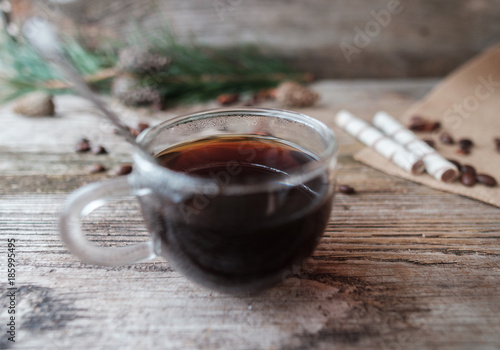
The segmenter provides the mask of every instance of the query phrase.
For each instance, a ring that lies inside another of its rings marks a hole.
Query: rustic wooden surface
[[[500,2],[491,0],[369,0],[346,1],[342,0],[318,0],[300,1],[278,0],[218,0],[196,1],[153,0],[76,0],[71,2],[44,0],[51,5],[42,7],[37,11],[45,17],[56,19],[63,13],[73,18],[78,24],[79,30],[97,38],[105,33],[128,38],[138,26],[147,31],[167,24],[183,39],[196,37],[198,41],[214,46],[227,46],[251,43],[271,48],[297,66],[322,78],[389,77],[401,77],[442,76],[489,46],[498,43],[500,36]],[[366,33],[373,33],[357,46],[358,52],[351,56],[352,62],[346,61],[340,45],[344,43],[356,46],[356,28]],[[399,3],[398,11],[377,28],[373,12],[386,11],[392,3]],[[15,3],[33,2],[29,0],[16,0]]]
[[[339,131],[341,146],[338,180],[356,187],[358,194],[351,196],[337,194],[330,222],[320,245],[301,270],[292,270],[284,283],[255,297],[233,297],[199,288],[171,269],[168,262],[160,259],[134,265],[115,268],[93,266],[82,263],[65,249],[59,238],[57,224],[59,210],[68,193],[81,186],[114,175],[89,175],[85,168],[97,160],[110,167],[130,160],[130,149],[88,105],[75,97],[57,98],[58,117],[52,118],[30,118],[13,115],[7,105],[0,112],[0,261],[1,271],[0,348],[25,349],[208,349],[436,349],[498,349],[500,344],[500,212],[498,208],[389,176],[355,162],[351,155],[362,146]],[[322,81],[313,87],[324,96],[319,106],[303,111],[332,125],[333,113],[340,108],[349,108],[366,118],[381,107],[397,115],[433,87],[435,80],[418,81]],[[129,199],[99,209],[83,222],[92,239],[103,245],[118,246],[148,239],[136,203]],[[6,255],[7,238],[15,238],[17,243],[17,334],[15,346],[7,341]],[[130,124],[143,120],[154,123],[179,113],[214,106],[207,104],[151,115],[141,112],[120,111]],[[104,156],[73,153],[74,142],[82,135],[109,148],[111,154]]]

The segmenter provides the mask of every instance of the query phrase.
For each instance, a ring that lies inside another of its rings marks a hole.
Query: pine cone
[[[44,92],[34,92],[18,99],[13,107],[13,111],[16,113],[28,116],[51,116],[55,115],[55,108],[52,95],[48,94]]]
[[[125,73],[121,73],[113,79],[111,86],[111,94],[119,99],[121,95],[134,89],[141,86],[141,82],[139,78],[131,74]]]
[[[161,98],[160,93],[156,90],[149,87],[136,87],[131,89],[116,96],[120,101],[122,103],[126,105],[135,107],[140,106],[155,106],[159,108],[161,105]]]
[[[308,107],[314,105],[317,101],[319,97],[318,93],[313,92],[307,88],[295,82],[288,81],[280,84],[276,90],[276,100],[281,104],[286,107]]]
[[[161,108],[161,97],[158,91],[148,86],[141,86],[141,82],[138,77],[128,73],[122,73],[116,77],[113,81],[111,88],[112,95],[122,103],[128,106],[151,106]]]
[[[124,71],[132,73],[141,74],[162,71],[168,68],[171,61],[169,57],[159,54],[150,52],[146,49],[134,48],[127,48],[120,51],[119,58],[118,67]]]

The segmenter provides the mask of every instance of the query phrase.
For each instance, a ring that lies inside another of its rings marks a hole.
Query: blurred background
[[[201,43],[218,47],[228,47],[245,43],[256,44],[291,63],[295,67],[314,74],[315,78],[391,78],[443,76],[474,55],[499,41],[500,35],[500,1],[490,0],[313,0],[307,1],[285,0],[266,1],[262,0],[207,0],[203,1],[147,0],[61,0],[43,1],[11,0],[13,21],[19,21],[33,13],[41,14],[61,24],[67,32],[80,33],[90,47],[104,37],[128,38],[139,27],[150,31],[167,24],[180,40],[186,41],[194,38]]]

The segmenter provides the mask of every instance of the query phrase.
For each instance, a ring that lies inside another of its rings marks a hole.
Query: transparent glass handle
[[[60,232],[63,241],[72,253],[87,263],[111,266],[116,266],[134,263],[151,259],[155,257],[154,249],[152,241],[145,242],[135,245],[123,247],[100,247],[87,240],[81,229],[81,218],[85,216],[102,205],[106,203],[106,199],[111,197],[131,195],[132,193],[127,177],[120,177],[87,185],[80,188],[70,195],[63,207],[60,219]]]

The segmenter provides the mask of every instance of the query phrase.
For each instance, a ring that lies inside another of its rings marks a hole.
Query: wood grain
[[[398,12],[383,20],[384,26],[379,25],[373,13],[380,13],[387,10],[390,4],[396,2],[389,0],[360,0],[356,1],[330,0],[294,1],[234,0],[185,1],[163,0],[80,0],[59,5],[59,9],[73,18],[78,24],[78,30],[89,35],[92,43],[105,34],[131,39],[138,26],[147,32],[168,24],[182,40],[191,40],[194,36],[200,42],[216,46],[231,46],[250,43],[269,48],[300,68],[313,73],[320,78],[342,78],[442,76],[486,48],[498,42],[500,31],[500,2],[484,0],[399,0]],[[342,43],[354,46],[360,50],[351,56],[352,61],[347,61],[341,47]],[[356,46],[357,28],[364,33],[372,33]],[[53,11],[53,19],[59,11]]]
[[[339,158],[338,181],[355,187],[358,194],[350,196],[337,194],[329,225],[314,255],[304,265],[290,270],[282,284],[257,296],[234,297],[199,288],[174,271],[166,261],[160,259],[128,266],[109,268],[84,264],[68,252],[59,239],[57,224],[59,210],[68,193],[84,184],[114,176],[110,174],[88,175],[85,167],[98,160],[110,168],[129,159],[129,147],[111,132],[103,130],[99,116],[88,112],[73,113],[70,109],[85,110],[85,104],[73,97],[61,97],[55,100],[60,112],[56,119],[30,119],[10,114],[8,105],[1,110],[0,123],[9,127],[0,129],[0,264],[2,268],[0,324],[6,324],[5,254],[7,237],[17,240],[18,334],[15,347],[7,341],[3,330],[0,339],[0,349],[102,349],[112,347],[123,349],[269,349],[279,350],[322,349],[492,349],[500,347],[500,210],[488,205],[389,176],[355,162],[351,155],[362,146],[340,131],[341,153]],[[435,81],[357,82],[322,81],[313,87],[323,95],[319,107],[303,111],[331,124],[336,109],[349,108],[365,118],[381,107],[397,115],[432,87]],[[91,240],[106,246],[120,246],[146,240],[147,235],[136,203],[129,198],[98,209],[83,221]],[[74,154],[72,147],[77,138],[97,130],[103,131],[100,141],[109,148],[111,154],[104,156]],[[207,104],[150,115],[143,111],[124,116],[131,123],[144,119],[155,123],[172,115],[212,106]]]

